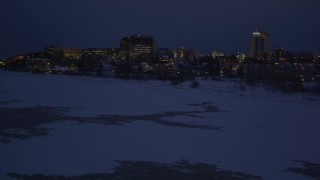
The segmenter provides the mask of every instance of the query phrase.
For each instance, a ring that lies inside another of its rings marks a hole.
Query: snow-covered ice
[[[310,96],[301,93],[291,94],[283,94],[279,92],[269,92],[260,87],[253,88],[248,86],[244,91],[239,88],[242,82],[236,81],[221,81],[199,80],[200,84],[199,88],[190,88],[191,82],[184,82],[172,87],[169,82],[155,81],[143,81],[55,75],[40,75],[0,71],[0,108],[31,108],[41,106],[45,107],[70,108],[64,115],[71,120],[54,121],[40,126],[50,128],[50,136],[35,136],[29,139],[20,139],[10,138],[10,143],[0,143],[0,179],[10,179],[5,173],[12,172],[24,174],[39,173],[57,175],[79,175],[88,173],[107,172],[117,165],[116,161],[148,161],[164,163],[173,163],[184,159],[194,163],[201,162],[216,165],[222,169],[247,173],[260,176],[264,179],[307,179],[309,177],[293,173],[285,172],[288,168],[301,166],[293,160],[301,160],[316,163],[320,163],[320,122],[319,117],[320,101],[311,101],[303,97]],[[125,120],[121,124],[85,123],[74,122],[71,117],[96,117],[100,115],[111,116],[115,115]],[[207,129],[198,127],[171,125],[167,122],[179,123],[190,125],[204,125],[222,128],[216,129]],[[144,116],[153,117],[153,115],[167,123],[145,119]],[[205,111],[205,105],[216,107],[218,111]]]

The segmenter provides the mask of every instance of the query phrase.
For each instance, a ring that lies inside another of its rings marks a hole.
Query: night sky
[[[119,47],[120,34],[143,34],[155,36],[157,43],[157,48],[166,47],[170,48],[183,47],[197,50],[203,53],[208,53],[214,50],[224,51],[228,53],[239,52],[249,53],[249,39],[252,32],[256,29],[269,32],[270,36],[270,49],[277,47],[284,47],[288,50],[299,52],[320,52],[320,22],[320,0],[191,0],[1,0],[0,5],[1,20],[0,41],[0,57],[5,57],[19,53],[25,53],[29,51],[40,51],[45,47],[51,45],[60,45],[81,48],[99,47],[104,48]]]

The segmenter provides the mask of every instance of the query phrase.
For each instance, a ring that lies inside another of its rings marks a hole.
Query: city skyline
[[[152,2],[141,0],[133,2],[124,0],[107,2],[96,0],[90,2],[85,0],[73,1],[45,1],[33,0],[26,2],[19,0],[6,0],[1,3],[2,22],[0,57],[5,57],[21,53],[36,51],[53,44],[70,46],[82,49],[93,47],[117,48],[122,34],[144,34],[154,36],[157,42],[157,48],[177,48],[182,46],[188,49],[194,49],[206,54],[215,50],[230,53],[242,52],[249,54],[249,41],[252,32],[256,30],[269,32],[270,36],[270,50],[283,46],[286,50],[298,52],[311,52],[316,53],[320,52],[318,44],[320,40],[316,35],[320,30],[320,25],[316,23],[316,19],[320,14],[316,9],[320,3],[316,0],[300,1],[258,1],[248,0],[240,2],[232,0],[225,2],[215,2],[204,0],[200,1],[160,1]]]

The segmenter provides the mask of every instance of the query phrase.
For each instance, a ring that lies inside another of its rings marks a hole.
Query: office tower
[[[131,53],[132,51],[131,57],[132,55],[132,59],[137,59],[150,60],[154,54],[155,46],[155,41],[153,37],[152,36],[138,35],[133,35],[130,37]]]
[[[153,57],[155,49],[155,41],[153,37],[152,36],[140,35],[133,35],[129,38],[130,37],[122,37],[120,43],[120,58],[123,59],[128,59],[128,58],[136,60],[151,60]]]
[[[268,33],[264,32],[254,31],[256,32],[253,32],[250,42],[250,57],[259,58],[266,56],[268,52],[269,41],[269,37]]]
[[[119,54],[119,58],[125,60],[125,59],[129,59],[131,55],[131,47],[130,38],[125,36],[122,36],[121,40],[120,41],[120,47]]]

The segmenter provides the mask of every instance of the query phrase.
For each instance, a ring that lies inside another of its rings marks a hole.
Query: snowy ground
[[[0,179],[11,179],[6,173],[59,175],[72,176],[94,173],[102,173],[111,172],[114,167],[120,164],[116,161],[143,161],[170,164],[186,160],[191,163],[205,163],[214,165],[223,170],[246,173],[268,179],[308,179],[309,177],[299,173],[287,172],[288,168],[303,168],[303,164],[294,160],[298,160],[320,164],[320,122],[319,118],[320,98],[304,94],[283,94],[279,92],[269,92],[260,87],[251,87],[237,81],[209,81],[199,80],[200,84],[198,88],[190,88],[191,81],[172,86],[169,82],[153,81],[142,81],[54,75],[37,75],[26,73],[17,73],[0,71],[0,139]]]

